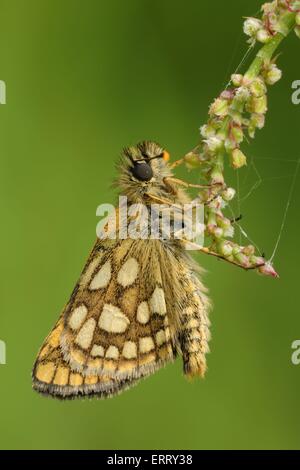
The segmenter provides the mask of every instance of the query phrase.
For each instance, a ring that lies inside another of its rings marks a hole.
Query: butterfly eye
[[[153,178],[153,173],[152,169],[150,165],[146,163],[135,163],[133,168],[132,169],[132,173],[135,178],[141,181],[149,181]]]

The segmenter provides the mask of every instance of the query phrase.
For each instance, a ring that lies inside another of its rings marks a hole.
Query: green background
[[[297,183],[281,242],[274,261],[282,279],[276,281],[243,271],[202,255],[198,260],[208,271],[205,278],[213,300],[211,353],[208,358],[209,369],[206,379],[189,384],[183,377],[180,360],[118,397],[105,401],[94,400],[61,402],[43,398],[31,390],[30,371],[38,348],[57,318],[75,283],[95,238],[96,208],[100,203],[114,201],[115,196],[109,186],[115,174],[114,163],[122,147],[146,139],[153,139],[166,146],[175,160],[198,143],[198,127],[205,122],[209,103],[219,93],[246,51],[245,39],[242,33],[242,17],[255,14],[262,2],[243,0],[218,1],[130,0],[126,1],[74,0],[0,0],[0,78],[7,84],[7,104],[0,107],[0,154],[1,162],[0,211],[1,215],[0,338],[7,343],[7,364],[0,367],[0,448],[132,449],[300,448],[300,368],[291,363],[291,342],[300,338],[299,291],[299,215],[300,191]],[[299,127],[300,107],[291,103],[291,82],[300,78],[299,61],[300,42],[293,33],[283,44],[279,65],[284,71],[283,80],[270,90],[270,108],[265,129],[257,135],[255,142],[244,147],[250,162],[252,157],[263,182],[241,206],[244,228],[267,255],[271,256],[279,230],[299,152]],[[245,196],[258,179],[250,163],[240,174],[241,196]],[[236,185],[236,177],[232,169],[230,176]]]

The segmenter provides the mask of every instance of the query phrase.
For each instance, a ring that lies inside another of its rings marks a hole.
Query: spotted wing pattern
[[[170,333],[170,323],[163,286],[157,246],[158,241],[128,240],[103,242],[97,241],[81,276],[68,303],[57,324],[45,341],[38,356],[33,372],[33,387],[44,394],[67,397],[96,394],[103,397],[117,393],[133,384],[140,378],[150,374],[175,357],[175,348]]]

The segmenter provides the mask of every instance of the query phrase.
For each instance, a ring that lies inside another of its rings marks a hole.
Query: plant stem
[[[285,37],[292,31],[295,26],[295,20],[296,14],[291,12],[287,12],[283,17],[281,22],[282,26],[282,31],[284,31],[284,35],[282,32],[278,32],[267,44],[260,49],[245,75],[247,79],[252,79],[258,76],[264,63],[271,60],[275,52]]]

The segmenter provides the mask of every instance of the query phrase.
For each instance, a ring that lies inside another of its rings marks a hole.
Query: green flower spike
[[[201,140],[197,147],[179,161],[185,163],[188,169],[196,169],[205,183],[206,188],[202,189],[199,194],[199,200],[205,203],[205,217],[207,244],[201,251],[247,270],[256,269],[262,274],[273,277],[278,276],[271,263],[255,253],[255,249],[252,245],[240,246],[233,241],[227,239],[234,236],[234,220],[230,220],[224,213],[229,202],[235,198],[235,190],[226,186],[224,175],[224,169],[229,160],[232,167],[238,171],[247,164],[247,159],[241,148],[247,134],[253,139],[257,129],[263,129],[265,122],[265,116],[268,108],[267,93],[268,86],[273,85],[281,79],[282,73],[275,63],[274,54],[281,43],[293,29],[300,38],[300,0],[274,0],[263,5],[261,18],[246,18],[244,25],[244,31],[248,38],[248,42],[252,45],[259,41],[263,45],[245,74],[235,73],[231,76],[231,86],[222,92],[209,108],[209,120],[200,130]]]

